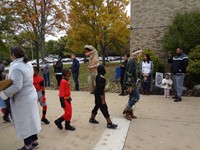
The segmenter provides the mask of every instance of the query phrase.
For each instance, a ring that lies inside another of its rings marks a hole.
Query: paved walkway
[[[88,119],[94,104],[94,96],[86,92],[72,92],[73,104],[73,115],[72,124],[78,129],[74,132],[57,129],[54,124],[53,121],[62,114],[58,98],[58,91],[47,90],[48,111],[47,116],[51,123],[50,125],[42,124],[42,130],[39,135],[40,150],[92,150],[96,149],[109,150],[165,150],[200,150],[200,141],[199,143],[200,135],[200,97],[184,97],[182,102],[175,103],[169,98],[164,98],[161,96],[141,96],[141,100],[137,104],[135,114],[139,118],[130,122],[124,119],[122,115],[122,111],[127,101],[127,97],[122,97],[115,93],[106,93],[106,97],[110,113],[115,123],[119,124],[119,129],[110,131],[106,127],[106,123],[101,113],[98,114],[97,118],[101,123],[98,125],[89,124]],[[0,144],[0,150],[15,150],[23,145],[22,141],[16,138],[16,134],[13,125],[5,123],[0,119]],[[103,147],[99,149],[99,145]],[[0,113],[0,118],[2,117]]]

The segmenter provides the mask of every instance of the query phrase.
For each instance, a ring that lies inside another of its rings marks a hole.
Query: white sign
[[[155,85],[158,87],[162,88],[162,87],[163,73],[157,72],[156,71],[155,81]]]

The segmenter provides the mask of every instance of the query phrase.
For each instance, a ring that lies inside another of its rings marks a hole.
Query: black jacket
[[[63,64],[61,60],[59,60],[54,66],[54,73],[61,73],[62,75],[62,72]]]
[[[186,73],[187,65],[188,67],[189,60],[187,55],[183,53],[184,54],[174,56],[172,59],[168,59],[168,62],[172,64],[171,67],[171,71],[173,74],[180,73]]]

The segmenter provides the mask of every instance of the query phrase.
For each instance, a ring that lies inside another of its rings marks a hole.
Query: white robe
[[[33,85],[33,68],[31,64],[29,63],[25,63],[23,62],[23,58],[20,58],[13,61],[10,66],[8,78],[13,80],[13,84],[10,87],[3,91],[3,92],[7,97],[11,97],[11,110],[15,128],[16,128],[17,135],[20,139],[24,139],[32,135],[37,134],[38,134],[41,129],[41,125],[38,107],[37,100],[37,94],[35,89]]]

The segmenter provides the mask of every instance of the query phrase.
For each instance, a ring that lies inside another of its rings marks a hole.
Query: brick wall
[[[175,15],[179,12],[183,13],[188,11],[200,9],[200,0],[131,0],[131,27],[130,46],[131,50],[132,50],[136,48],[140,48],[144,49],[146,48],[150,48],[156,52],[161,58],[165,58],[166,54],[162,46],[162,41],[164,33],[167,29],[168,25],[170,25]]]

